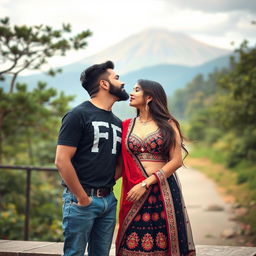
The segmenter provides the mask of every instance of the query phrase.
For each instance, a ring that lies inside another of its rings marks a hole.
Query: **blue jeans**
[[[88,256],[108,256],[111,247],[112,239],[116,221],[116,207],[117,201],[112,191],[107,197],[100,197],[92,196],[92,203],[88,206],[77,206],[77,199],[66,187],[63,193],[63,222],[62,224],[64,232],[64,256],[84,256],[86,247],[88,244]]]

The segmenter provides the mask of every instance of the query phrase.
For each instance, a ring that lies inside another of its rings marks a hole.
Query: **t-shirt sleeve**
[[[77,147],[79,143],[82,133],[82,122],[78,115],[76,113],[72,112],[68,112],[63,118],[62,120],[62,124],[60,130],[57,144],[60,145],[64,145]]]

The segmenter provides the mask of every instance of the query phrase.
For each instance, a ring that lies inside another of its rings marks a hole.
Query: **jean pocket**
[[[63,193],[62,200],[63,203],[70,203],[71,199],[72,201],[72,197],[71,193],[70,193],[66,192],[68,193]]]
[[[91,200],[90,204],[85,206],[80,205],[76,204],[79,202],[76,200],[71,200],[71,205],[72,205],[78,208],[83,209],[89,208],[93,203],[93,198],[91,197],[90,196]]]
[[[117,202],[118,201],[113,191],[111,194],[113,198],[113,201]]]

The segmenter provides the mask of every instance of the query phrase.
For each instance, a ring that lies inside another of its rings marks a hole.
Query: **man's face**
[[[113,69],[108,69],[109,75],[107,82],[108,81],[110,85],[109,89],[109,93],[119,98],[119,101],[123,101],[128,99],[129,97],[128,93],[126,92],[124,88],[124,84],[123,82],[119,80],[119,75],[116,74]]]

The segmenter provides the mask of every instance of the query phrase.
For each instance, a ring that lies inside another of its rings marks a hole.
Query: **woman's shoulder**
[[[134,120],[134,118],[130,118],[128,119],[127,119],[123,121],[122,122],[122,126],[123,128],[128,127],[129,127],[130,123]]]
[[[135,118],[129,118],[124,120],[123,119],[122,124],[128,124]]]
[[[177,120],[173,119],[168,119],[168,123],[174,128],[177,128],[178,124]]]

